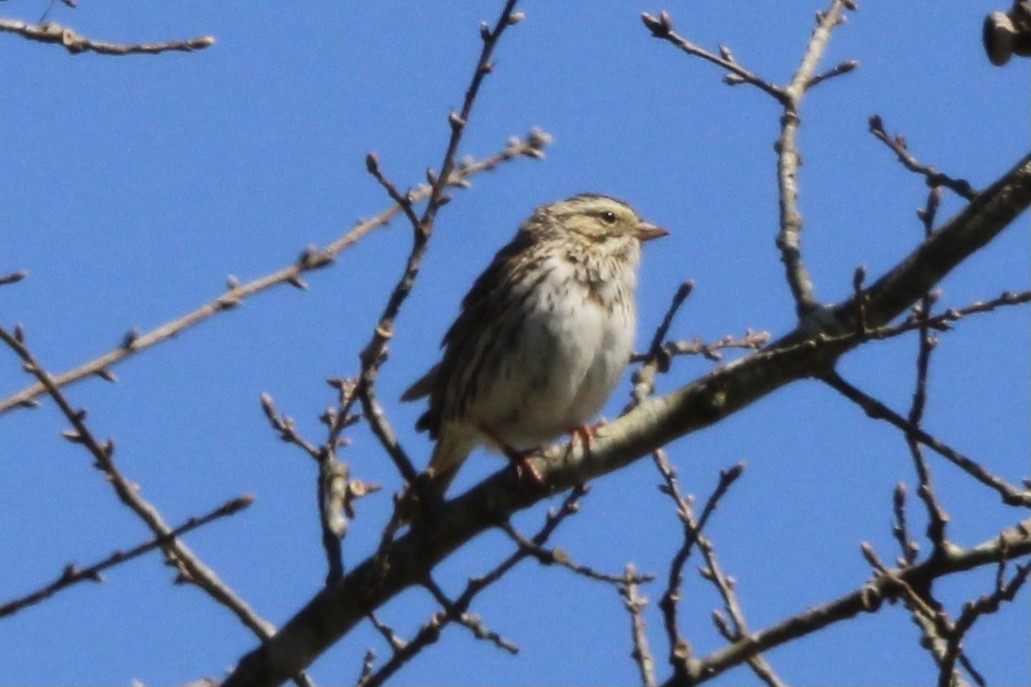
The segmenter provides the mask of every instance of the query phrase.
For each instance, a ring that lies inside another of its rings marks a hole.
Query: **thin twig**
[[[133,338],[130,345],[122,345],[70,371],[52,377],[53,384],[60,388],[94,375],[114,382],[110,368],[130,357],[157,344],[176,337],[186,330],[214,316],[240,306],[247,298],[275,287],[289,285],[298,288],[306,288],[300,275],[332,265],[338,255],[378,228],[386,226],[401,210],[396,204],[372,218],[360,221],[345,234],[324,247],[306,249],[294,263],[272,273],[240,285],[233,277],[228,280],[228,291],[189,313]],[[457,167],[451,174],[447,184],[448,188],[464,188],[468,186],[468,178],[479,173],[493,170],[503,163],[521,157],[540,158],[551,139],[546,133],[535,130],[524,139],[511,139],[503,150],[480,161],[467,161]],[[0,415],[14,408],[29,406],[31,400],[46,392],[42,384],[34,384],[0,401]],[[431,186],[424,183],[409,192],[414,203],[430,196]]]
[[[830,79],[847,74],[856,69],[859,65],[858,60],[847,60],[837,65],[831,69],[825,72],[813,75],[808,81],[806,85],[806,90],[810,90],[815,86]]]
[[[771,337],[768,332],[753,332],[747,329],[745,335],[741,337],[726,336],[716,341],[705,343],[698,337],[688,341],[684,340],[668,341],[662,345],[664,355],[670,358],[683,355],[700,355],[713,362],[718,362],[723,359],[722,350],[729,349],[740,349],[754,351],[762,349],[769,341]],[[631,363],[646,362],[650,357],[648,353],[636,353],[631,356]]]
[[[924,585],[951,572],[968,570],[1004,559],[1031,555],[1031,518],[1002,532],[1000,536],[968,549],[954,549],[947,555],[914,566],[889,570],[888,574],[878,576],[860,588],[822,605],[811,607],[762,630],[755,631],[731,645],[691,662],[689,676],[694,683],[712,679],[755,655],[783,645],[799,637],[808,635],[864,612],[872,612],[878,609],[885,598],[893,598],[901,593],[899,581],[911,586]]]
[[[447,596],[437,583],[431,577],[425,581],[424,585],[439,604],[443,607],[445,612],[444,617],[450,619],[470,630],[475,638],[488,641],[497,647],[513,655],[518,653],[518,647],[513,643],[487,627],[480,616],[459,608]]]
[[[354,504],[356,500],[379,490],[380,486],[352,478],[348,465],[336,457],[336,450],[348,442],[340,436],[343,429],[360,421],[359,416],[348,413],[346,409],[352,401],[355,384],[349,380],[327,380],[339,393],[337,408],[331,408],[321,415],[320,419],[328,428],[325,442],[318,446],[300,435],[292,418],[279,413],[271,395],[265,392],[261,396],[262,410],[281,440],[299,447],[318,463],[317,492],[323,547],[327,556],[328,568],[326,583],[331,584],[341,578],[344,572],[342,549],[342,540],[355,513]]]
[[[632,378],[633,386],[630,401],[624,408],[621,414],[625,414],[653,392],[656,374],[668,372],[671,356],[662,345],[672,324],[674,317],[691,292],[694,286],[694,282],[689,280],[680,285],[674,295],[663,319],[653,335],[651,343],[643,359],[644,364],[635,370]]]
[[[11,274],[0,276],[0,286],[8,285],[19,282],[27,276],[28,272],[24,270],[20,270]]]
[[[233,515],[245,509],[253,503],[254,497],[249,494],[231,500],[205,515],[191,518],[165,535],[159,536],[125,551],[116,551],[103,560],[83,568],[69,564],[55,580],[36,591],[17,599],[0,604],[0,618],[11,615],[24,608],[42,601],[62,590],[83,581],[102,582],[102,572],[169,544],[173,539],[221,518]]]
[[[360,673],[354,687],[364,687],[370,677],[375,666],[376,653],[372,648],[366,651],[363,659]]]
[[[370,367],[364,371],[358,385],[358,394],[363,406],[363,415],[368,422],[374,433],[393,461],[399,472],[408,484],[415,484],[417,479],[417,473],[411,460],[401,445],[391,425],[381,404],[377,400],[374,389],[375,368]]]
[[[789,287],[796,303],[796,310],[800,319],[818,309],[819,305],[815,295],[811,276],[801,256],[801,238],[803,219],[798,206],[798,188],[797,175],[801,160],[797,144],[797,134],[801,121],[798,113],[807,90],[828,79],[853,71],[859,63],[852,61],[845,62],[822,74],[816,74],[816,68],[822,59],[834,28],[844,21],[844,9],[855,10],[855,4],[850,0],[832,0],[829,10],[817,14],[817,26],[808,43],[801,63],[787,86],[779,86],[760,78],[737,62],[729,48],[721,46],[719,55],[709,52],[676,33],[673,29],[671,15],[665,10],[657,17],[647,13],[642,14],[642,20],[653,36],[669,42],[687,54],[701,58],[729,71],[724,82],[733,85],[745,83],[756,87],[776,100],[782,106],[781,133],[775,147],[778,158],[778,182],[780,202],[780,229],[776,242],[781,254]]]
[[[735,590],[737,582],[724,572],[716,557],[713,544],[705,535],[698,534],[698,547],[705,561],[705,565],[701,570],[702,577],[712,583],[718,590],[730,619],[730,624],[719,611],[713,611],[712,617],[717,629],[728,642],[735,642],[751,634]],[[759,653],[748,658],[746,662],[753,671],[763,682],[771,687],[784,687],[784,683],[776,674],[769,662]]]
[[[832,371],[822,375],[820,379],[862,408],[870,418],[884,420],[897,427],[911,437],[938,453],[978,481],[996,491],[1007,505],[1031,506],[1031,492],[1019,489],[989,472],[977,462],[961,454],[934,437],[912,424],[881,402],[866,394],[843,379],[838,373]]]
[[[868,330],[867,311],[869,300],[868,294],[862,289],[866,274],[866,266],[860,265],[854,271],[852,286],[853,286],[853,300],[856,305],[856,320],[857,332],[861,335],[865,334]]]
[[[932,187],[944,186],[966,200],[970,201],[977,197],[978,193],[966,180],[953,178],[939,171],[933,167],[920,163],[910,152],[905,138],[901,135],[889,136],[884,129],[882,118],[878,115],[872,115],[869,120],[869,130],[874,136],[892,150],[905,168],[924,177],[928,185]]]
[[[683,577],[683,568],[694,546],[698,544],[704,527],[723,495],[743,472],[744,464],[740,463],[727,470],[721,471],[718,485],[706,502],[700,518],[695,518],[690,498],[684,496],[680,490],[675,468],[670,463],[664,450],[660,449],[653,452],[653,461],[665,482],[659,489],[674,501],[678,517],[683,527],[683,543],[671,561],[666,590],[661,598],[659,606],[663,614],[664,624],[670,647],[669,661],[674,670],[676,680],[686,679],[691,653],[690,646],[680,632],[677,615],[680,598],[680,587]]]
[[[906,490],[905,484],[900,482],[894,491],[893,498],[893,511],[895,519],[892,529],[892,533],[899,545],[902,555],[897,561],[901,568],[915,563],[919,552],[919,546],[909,535],[905,508]]]
[[[557,547],[548,549],[526,538],[509,523],[503,523],[500,527],[520,548],[546,566],[557,565],[589,579],[615,585],[619,585],[626,581],[625,575],[615,575],[598,571],[590,567],[575,563],[564,549]],[[646,574],[636,580],[637,584],[654,580],[654,575]]]
[[[451,131],[447,147],[439,171],[429,173],[430,189],[426,206],[420,218],[416,216],[412,202],[413,192],[402,195],[381,171],[378,158],[372,153],[366,157],[367,169],[387,191],[408,218],[413,230],[413,243],[402,275],[395,285],[379,318],[371,339],[361,353],[361,370],[357,391],[366,419],[407,483],[416,485],[416,472],[388,422],[385,412],[375,399],[375,383],[380,367],[387,359],[387,345],[394,332],[394,323],[418,276],[439,209],[451,199],[443,193],[455,168],[458,150],[481,85],[485,76],[493,70],[492,55],[504,31],[521,20],[523,15],[514,12],[516,0],[507,0],[492,30],[485,24],[481,25],[482,48],[460,112],[452,112],[448,119]]]
[[[643,610],[647,604],[647,599],[638,594],[639,584],[639,577],[633,564],[627,564],[619,590],[624,599],[624,605],[630,615],[631,623],[631,634],[634,648],[631,654],[638,668],[641,678],[642,687],[656,687],[655,666],[654,656],[649,645],[643,614]]]
[[[947,646],[946,639],[952,631],[953,624],[940,603],[933,597],[930,585],[912,585],[900,575],[898,570],[892,570],[880,560],[871,544],[864,541],[860,547],[863,555],[878,577],[889,581],[895,596],[900,599],[910,612],[914,622],[922,632],[921,645],[927,649],[932,658],[939,667],[944,663]],[[950,670],[952,681],[951,687],[968,687],[968,683],[955,671]]]
[[[995,613],[1003,602],[1012,602],[1020,588],[1026,583],[1031,571],[1031,564],[1019,565],[1016,572],[1009,582],[1004,582],[1002,576],[1005,566],[1004,560],[999,563],[999,576],[996,583],[996,589],[990,594],[983,595],[976,600],[967,602],[947,638],[946,652],[940,668],[939,685],[943,687],[950,687],[945,677],[954,674],[955,661],[963,659],[962,641],[975,622],[983,615]],[[975,681],[981,676],[973,671]],[[983,685],[983,678],[979,682]]]
[[[12,19],[0,18],[0,32],[9,32],[37,42],[62,45],[70,54],[76,55],[89,51],[101,54],[118,56],[133,54],[157,54],[170,51],[190,52],[207,48],[215,44],[215,39],[209,35],[183,40],[176,40],[152,44],[120,44],[94,40],[77,33],[72,29],[53,22],[48,22],[35,25]]]
[[[925,460],[920,442],[916,440],[913,434],[906,432],[906,440],[918,477],[917,495],[925,505],[928,515],[927,535],[935,549],[932,555],[945,546],[948,516],[937,499],[929,466]],[[927,400],[927,383],[931,353],[939,341],[926,322],[918,331],[918,352],[916,362],[916,374],[915,387],[907,422],[914,428],[920,428]],[[936,186],[930,192],[926,206],[918,214],[923,224],[925,240],[933,233],[933,225],[940,199],[940,191]],[[941,292],[926,293],[916,307],[920,317],[925,319],[930,316],[931,310]]]
[[[229,609],[242,623],[263,640],[269,639],[276,631],[274,626],[262,618],[183,542],[171,536],[173,531],[155,507],[141,496],[139,488],[122,474],[113,459],[115,447],[113,439],[102,443],[95,438],[85,422],[86,411],[73,408],[50,376],[34,357],[22,341],[23,337],[11,334],[0,326],[0,338],[23,360],[26,371],[36,377],[74,428],[64,433],[65,438],[86,448],[95,457],[95,467],[102,471],[121,502],[130,508],[148,527],[156,537],[170,539],[162,547],[179,572],[179,579],[197,586],[219,603]],[[294,679],[301,684],[309,684],[307,676],[303,674]]]
[[[381,685],[423,649],[438,641],[442,630],[449,624],[460,619],[465,614],[476,596],[485,589],[494,584],[519,563],[531,555],[527,549],[520,547],[487,573],[469,580],[463,592],[455,600],[446,599],[445,610],[434,614],[420,629],[411,641],[391,641],[393,655],[363,683],[362,687],[377,687]],[[552,534],[565,519],[579,511],[580,500],[586,493],[586,487],[578,487],[571,490],[558,510],[549,511],[544,524],[531,540],[538,546],[545,544]],[[484,639],[497,643],[493,636],[485,636]],[[374,618],[374,624],[380,622]],[[428,588],[433,592],[433,585]]]
[[[720,46],[721,56],[704,49],[676,33],[673,29],[671,15],[664,9],[657,18],[649,13],[641,13],[642,21],[655,38],[666,40],[687,54],[704,59],[730,72],[725,80],[729,86],[744,83],[757,87],[781,103],[786,103],[787,95],[783,89],[757,76],[736,62],[728,47]]]

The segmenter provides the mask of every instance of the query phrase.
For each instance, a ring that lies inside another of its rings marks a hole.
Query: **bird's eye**
[[[599,215],[603,221],[608,224],[614,224],[616,220],[616,216],[614,212],[610,211],[604,211]]]

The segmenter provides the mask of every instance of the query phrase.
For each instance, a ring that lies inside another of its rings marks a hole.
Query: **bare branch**
[[[572,560],[565,550],[557,547],[549,549],[523,536],[509,523],[505,523],[500,526],[506,534],[514,541],[521,550],[538,560],[544,566],[556,565],[566,568],[577,574],[592,580],[604,582],[615,585],[619,585],[625,582],[625,575],[614,575],[598,571],[590,567],[578,564]],[[638,584],[654,579],[653,575],[647,574],[635,580]]]
[[[24,269],[7,275],[0,276],[0,286],[3,286],[16,283],[24,279],[29,274]]]
[[[374,388],[380,366],[387,360],[387,343],[393,336],[395,320],[404,302],[410,293],[421,266],[439,209],[451,199],[443,193],[455,168],[458,150],[481,85],[486,75],[492,72],[491,57],[504,31],[522,19],[514,11],[516,0],[507,0],[493,28],[481,26],[482,48],[460,112],[450,114],[449,121],[451,132],[443,161],[438,172],[429,172],[430,189],[427,204],[421,217],[416,217],[410,192],[402,196],[391,182],[382,175],[376,155],[370,153],[366,159],[367,169],[387,191],[408,217],[413,229],[413,244],[402,275],[388,299],[371,339],[361,353],[362,368],[357,391],[365,415],[375,434],[389,454],[406,482],[415,485],[416,472],[389,424],[384,409],[376,402]]]
[[[860,63],[856,60],[848,60],[837,65],[833,68],[825,72],[812,76],[806,84],[806,90],[812,89],[815,86],[824,81],[849,73],[857,68]]]
[[[893,511],[896,518],[892,528],[893,535],[898,543],[902,554],[898,561],[898,566],[903,567],[915,563],[919,552],[919,545],[909,536],[905,507],[906,488],[904,483],[900,482],[896,487],[893,496]]]
[[[896,337],[913,331],[926,328],[942,331],[947,331],[952,328],[950,324],[972,314],[981,314],[991,312],[999,308],[1004,307],[1031,303],[1031,290],[1015,293],[1004,291],[999,297],[985,301],[978,301],[961,308],[949,308],[940,315],[932,316],[925,314],[921,308],[915,308],[913,313],[898,325],[868,330],[862,337],[872,339],[884,339]]]
[[[978,194],[965,179],[955,179],[939,171],[933,167],[922,164],[909,152],[906,140],[902,135],[891,137],[885,132],[882,119],[878,114],[869,118],[869,129],[872,134],[892,150],[906,169],[925,177],[927,184],[933,188],[943,186],[951,190],[968,201],[973,200]]]
[[[899,581],[917,589],[944,575],[996,563],[1002,558],[1031,555],[1031,520],[1025,520],[1017,526],[1006,530],[998,537],[968,549],[956,549],[948,554],[911,567],[890,570],[885,574],[877,577],[859,589],[828,603],[808,609],[765,629],[753,633],[730,646],[692,662],[690,677],[699,682],[713,678],[750,657],[864,612],[875,612],[885,598],[893,598],[900,593]]]
[[[642,687],[656,687],[655,666],[654,657],[649,646],[643,613],[648,600],[638,594],[639,584],[639,578],[633,565],[628,563],[619,590],[631,619],[631,634],[634,648],[631,655],[639,669]]]
[[[328,436],[324,443],[318,446],[300,435],[292,418],[279,414],[271,395],[267,393],[261,394],[261,408],[282,441],[298,446],[319,465],[317,493],[323,544],[328,563],[327,584],[337,581],[343,574],[342,540],[354,515],[354,502],[359,498],[379,490],[380,486],[352,478],[349,466],[336,457],[337,449],[348,442],[339,436],[343,430],[359,421],[361,417],[347,412],[353,401],[356,384],[350,380],[331,379],[327,381],[339,392],[338,406],[323,413],[320,419],[328,428]]]
[[[942,606],[933,596],[930,585],[914,585],[901,578],[896,571],[891,569],[880,560],[870,543],[863,542],[861,549],[863,556],[872,567],[877,576],[890,580],[892,586],[897,592],[897,596],[911,613],[914,622],[922,633],[921,644],[929,653],[936,664],[940,667],[943,663],[946,651],[946,638],[951,633],[952,623]],[[950,669],[950,687],[968,687],[968,683],[957,672]]]
[[[444,627],[453,622],[462,622],[473,631],[478,638],[485,639],[510,652],[516,647],[495,633],[486,630],[479,618],[467,613],[474,598],[482,591],[499,580],[520,562],[533,554],[528,548],[520,547],[486,574],[470,579],[461,595],[453,601],[447,598],[429,577],[422,582],[434,595],[444,608],[443,612],[435,613],[421,628],[411,641],[400,640],[389,627],[383,625],[374,615],[370,615],[373,624],[387,639],[393,650],[391,658],[365,680],[360,687],[377,687],[381,685],[417,654],[438,640]],[[572,489],[558,510],[549,512],[544,524],[530,541],[538,548],[548,541],[551,535],[566,518],[578,512],[580,500],[587,491],[585,487]],[[375,575],[380,576],[385,572],[379,561],[375,559],[372,563],[376,570]],[[409,536],[421,536],[420,532]]]
[[[1010,602],[1014,600],[1018,591],[1026,583],[1031,570],[1031,564],[1017,566],[1017,571],[1009,582],[1004,582],[1005,558],[999,561],[999,572],[996,583],[996,588],[992,593],[983,595],[974,601],[967,602],[948,636],[945,654],[940,667],[939,685],[943,684],[945,677],[954,674],[955,662],[963,657],[962,640],[978,619],[983,615],[994,613],[999,609],[1003,602]],[[947,681],[944,687],[949,687]],[[976,678],[981,677],[975,673]]]
[[[912,433],[906,432],[906,441],[916,469],[918,480],[917,494],[924,503],[928,514],[929,521],[927,534],[936,551],[945,546],[948,517],[936,496],[930,470],[924,458],[921,444]],[[926,323],[919,330],[919,347],[916,364],[917,370],[915,389],[908,419],[909,426],[920,429],[926,402],[930,355],[939,341]],[[934,193],[929,197],[928,208],[923,214],[924,220],[925,238],[930,236],[936,206]],[[923,318],[928,317],[938,294],[929,293],[922,296],[920,304],[916,308]]]
[[[191,518],[165,535],[159,536],[125,551],[116,551],[103,560],[83,568],[69,564],[55,580],[38,590],[20,598],[0,604],[0,618],[13,614],[26,607],[36,604],[73,585],[84,581],[103,582],[101,572],[139,557],[158,548],[162,548],[180,536],[221,518],[233,515],[249,507],[254,502],[254,496],[246,495],[231,500],[205,515]]]
[[[234,278],[229,279],[227,292],[193,311],[136,337],[130,347],[120,345],[107,353],[72,370],[52,378],[53,384],[60,388],[94,375],[113,381],[110,368],[126,359],[157,344],[176,337],[189,328],[240,305],[249,297],[281,285],[297,286],[303,283],[300,275],[332,265],[337,256],[376,229],[386,226],[402,210],[396,204],[372,218],[358,222],[351,230],[323,248],[307,248],[293,264],[272,273],[243,284],[238,284]],[[503,163],[521,157],[540,158],[551,139],[546,133],[535,130],[524,139],[511,139],[502,151],[480,161],[467,161],[457,167],[449,177],[447,187],[462,188],[468,186],[468,178],[479,173],[493,170]],[[29,406],[27,402],[46,392],[42,384],[35,384],[0,401],[0,415],[14,408]],[[432,190],[429,185],[422,185],[410,191],[413,202],[428,198]]]
[[[963,455],[909,422],[879,401],[869,396],[847,382],[835,372],[830,372],[821,376],[821,380],[861,407],[867,415],[874,419],[882,419],[899,428],[909,437],[927,446],[944,457],[978,481],[995,490],[1007,505],[1031,506],[1031,492],[1019,489],[1000,478],[992,474],[977,462]]]
[[[714,342],[704,343],[697,337],[690,341],[669,341],[663,344],[664,354],[671,358],[682,355],[700,355],[713,362],[720,362],[723,358],[721,351],[727,349],[740,349],[754,351],[760,350],[769,342],[771,337],[768,332],[753,332],[748,329],[743,337],[735,337],[728,335]],[[631,362],[646,362],[649,358],[648,354],[635,354],[631,358]]]
[[[683,577],[683,568],[694,546],[703,544],[702,530],[721,498],[742,473],[745,464],[740,463],[727,470],[721,471],[718,485],[706,501],[701,517],[695,518],[690,498],[684,496],[680,490],[675,470],[669,462],[664,449],[658,449],[652,453],[653,461],[665,483],[659,489],[674,501],[678,518],[683,526],[683,543],[671,561],[667,581],[667,587],[659,603],[670,648],[669,661],[674,671],[674,681],[684,681],[688,675],[691,658],[691,646],[681,634],[677,615],[680,598],[680,587]]]
[[[498,648],[514,655],[518,653],[518,647],[495,632],[490,630],[478,615],[459,609],[431,577],[424,584],[445,611],[445,617],[470,630],[475,638],[488,641]]]
[[[215,39],[209,35],[184,40],[170,41],[153,44],[122,44],[99,41],[80,35],[72,29],[53,22],[48,22],[34,25],[18,20],[0,18],[0,32],[9,32],[37,42],[62,45],[70,54],[76,55],[89,51],[101,54],[119,56],[133,54],[156,54],[172,51],[190,52],[207,48],[215,44]]]
[[[778,156],[777,174],[779,191],[780,229],[776,241],[785,269],[786,279],[796,303],[797,314],[800,319],[819,308],[811,277],[801,255],[801,239],[803,219],[798,203],[798,172],[801,162],[797,139],[801,122],[799,112],[806,90],[823,80],[815,77],[816,67],[822,59],[833,30],[844,21],[844,9],[855,9],[851,4],[842,0],[833,0],[828,10],[817,15],[817,26],[812,35],[801,63],[788,86],[784,88],[783,113],[781,117],[781,134],[774,146]]]
[[[121,501],[143,520],[157,538],[169,538],[163,548],[179,571],[181,581],[193,583],[206,592],[219,603],[231,610],[243,624],[263,640],[269,639],[275,632],[275,627],[263,619],[227,585],[180,540],[171,536],[172,530],[155,507],[140,495],[138,487],[124,476],[113,461],[114,443],[111,439],[102,443],[95,439],[85,422],[86,412],[72,407],[49,375],[35,359],[19,338],[0,328],[0,337],[24,362],[27,371],[38,379],[43,388],[50,394],[61,411],[74,427],[64,434],[67,439],[84,446],[95,458],[95,467],[101,470]]]
[[[369,679],[375,666],[376,654],[374,650],[370,649],[365,652],[359,677],[355,684],[355,687],[364,687]]]
[[[799,110],[806,91],[825,80],[854,70],[859,63],[852,61],[846,62],[823,74],[815,74],[816,67],[822,59],[833,30],[844,21],[844,10],[855,10],[855,4],[849,0],[832,0],[829,10],[817,14],[817,26],[810,39],[801,63],[787,86],[778,86],[760,78],[737,63],[729,49],[721,46],[719,56],[703,49],[674,32],[670,15],[665,10],[657,17],[647,13],[642,14],[642,20],[654,37],[668,41],[689,55],[699,57],[729,71],[724,81],[731,85],[745,83],[755,86],[772,97],[782,106],[781,133],[775,146],[778,156],[778,181],[780,200],[780,229],[776,241],[785,268],[787,281],[795,301],[798,317],[802,318],[818,308],[811,277],[802,259],[800,247],[803,219],[798,207],[798,188],[797,175],[801,160],[797,145],[797,133],[800,125]]]
[[[728,48],[721,46],[721,55],[716,55],[704,49],[676,33],[673,29],[671,15],[664,9],[657,18],[649,13],[641,13],[642,21],[655,38],[667,41],[687,54],[701,58],[729,71],[724,83],[731,85],[745,83],[754,86],[766,93],[782,104],[786,102],[787,95],[784,90],[770,82],[760,78],[736,62]]]
[[[755,354],[736,360],[665,396],[649,398],[625,416],[607,425],[592,443],[589,460],[582,447],[554,446],[533,462],[552,490],[560,490],[621,468],[675,439],[712,425],[787,384],[818,374],[862,342],[855,334],[854,305],[850,299],[826,309],[826,317],[807,322]],[[320,591],[272,638],[243,657],[225,685],[272,685],[299,671],[355,626],[369,612],[412,585],[419,584],[436,564],[457,548],[515,512],[540,501],[548,494],[520,488],[506,468],[443,505],[423,527],[396,538],[378,554],[354,566],[341,581]],[[972,203],[864,291],[869,298],[868,317],[870,327],[881,327],[894,319],[969,256],[1001,233],[1031,202],[1031,154],[999,178]],[[974,549],[958,559],[941,557],[906,570],[905,575],[943,575],[993,561],[991,549]],[[759,638],[768,645],[780,644],[799,634],[844,618],[838,617],[802,618],[807,622],[772,628]],[[710,668],[719,672],[744,660],[762,646],[746,642],[716,653],[699,665],[703,674]],[[857,593],[825,610],[854,615],[874,602],[869,593]],[[1031,549],[1031,536],[1007,531],[1011,554]]]
[[[635,371],[632,378],[633,384],[631,399],[627,406],[623,409],[623,413],[627,412],[654,391],[654,382],[656,374],[668,372],[671,356],[662,345],[672,324],[674,317],[693,289],[694,282],[689,280],[679,286],[663,319],[653,335],[648,351],[641,360],[645,363]]]

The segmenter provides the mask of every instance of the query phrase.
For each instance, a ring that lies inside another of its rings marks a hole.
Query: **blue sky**
[[[0,198],[0,273],[28,269],[29,280],[0,290],[0,323],[24,322],[30,347],[51,371],[65,371],[113,348],[131,326],[147,331],[216,297],[230,273],[246,282],[289,264],[307,244],[324,245],[389,204],[362,161],[371,149],[398,186],[418,184],[444,154],[448,111],[459,106],[479,49],[478,22],[496,18],[501,2],[173,3],[84,0],[76,11],[57,5],[50,17],[96,39],[130,42],[214,35],[218,45],[194,54],[100,58],[0,35]],[[431,445],[411,428],[422,409],[396,399],[437,358],[437,344],[468,286],[534,206],[585,190],[623,197],[672,236],[646,247],[639,291],[642,347],[680,281],[697,284],[670,334],[712,340],[754,329],[780,334],[794,326],[794,312],[773,241],[778,223],[773,151],[779,108],[757,89],[724,86],[721,72],[650,37],[638,15],[663,6],[601,1],[522,3],[527,18],[505,36],[470,123],[461,153],[483,158],[537,125],[555,137],[545,161],[520,160],[478,177],[443,210],[419,281],[401,316],[378,390],[407,449],[424,462]],[[309,290],[275,289],[117,367],[118,385],[90,379],[68,390],[99,436],[117,438],[119,464],[173,523],[246,491],[258,497],[250,511],[187,537],[189,544],[268,620],[281,624],[318,589],[324,577],[310,459],[276,439],[258,407],[266,391],[312,440],[322,437],[317,417],[334,398],[324,379],[356,374],[360,352],[407,254],[410,231],[401,222],[366,238],[330,269],[308,276]],[[980,48],[980,21],[1001,3],[904,3],[867,2],[835,33],[824,65],[858,58],[858,71],[815,88],[803,105],[801,203],[806,223],[803,250],[823,302],[847,297],[857,264],[874,278],[905,255],[922,236],[914,213],[927,188],[867,132],[867,117],[878,112],[920,159],[983,188],[1028,152],[1028,62],[992,68]],[[725,569],[734,576],[750,626],[758,629],[859,587],[870,573],[858,547],[865,540],[892,561],[891,494],[898,481],[915,482],[904,440],[819,383],[802,381],[669,448],[684,489],[704,499],[724,468],[743,460],[748,466],[707,529]],[[173,572],[154,555],[111,571],[104,585],[82,585],[6,620],[0,628],[0,684],[172,684],[223,672],[256,643],[253,636],[197,590],[172,586]],[[527,562],[473,604],[489,626],[522,648],[513,658],[455,628],[393,680],[399,684],[611,684],[635,681],[626,615],[614,589]],[[67,423],[46,403],[0,417],[0,600],[27,592],[71,562],[84,564],[149,537],[114,497],[84,451],[57,436]],[[943,336],[932,363],[927,429],[1015,483],[1028,474],[1029,316],[1025,307],[970,319]],[[583,508],[553,539],[577,561],[616,574],[629,562],[662,578],[679,541],[676,519],[649,462],[644,461],[596,483]],[[928,684],[936,675],[903,608],[890,607],[770,653],[767,658],[790,684]],[[785,83],[801,58],[819,2],[670,3],[677,31],[709,49],[726,43],[746,68]],[[948,307],[1028,288],[1027,215],[940,285]],[[1029,613],[1025,589],[1017,603],[978,624],[965,643],[973,661],[993,685],[1027,682]],[[1020,519],[992,494],[936,457],[931,462],[956,544],[975,545]],[[916,340],[908,338],[866,346],[842,361],[842,375],[903,412],[912,394]],[[388,656],[380,637],[366,625],[328,652],[312,669],[319,684],[353,683],[367,647]],[[693,564],[685,584],[684,631],[700,655],[722,645],[708,618],[720,602]],[[440,566],[435,578],[452,593],[509,553],[507,540],[490,533]],[[363,500],[344,549],[349,565],[372,552],[391,500],[382,494]],[[360,478],[398,488],[394,468],[371,435],[357,429],[344,456]],[[382,618],[409,638],[434,609],[428,594],[411,590],[382,610]],[[982,570],[937,589],[950,607],[990,589],[993,570]],[[684,357],[658,385],[666,393],[712,369],[708,361]],[[501,466],[493,456],[475,455],[455,485],[459,491]],[[11,354],[0,368],[0,397],[21,389],[28,379]],[[661,673],[666,669],[661,620],[653,602],[646,617]],[[36,20],[43,4],[14,0],[0,5],[5,16]],[[536,531],[544,506],[514,518],[526,532]],[[610,418],[626,402],[626,382],[605,409]],[[717,684],[753,683],[743,668]],[[909,513],[919,534],[924,519],[914,500]],[[947,193],[942,218],[963,206]],[[643,591],[655,603],[664,588],[657,582]]]

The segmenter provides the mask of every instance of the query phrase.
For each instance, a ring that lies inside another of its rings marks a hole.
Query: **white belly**
[[[563,278],[562,266],[556,266],[556,278],[540,285],[527,303],[518,327],[504,333],[510,343],[501,347],[508,356],[498,359],[498,382],[489,389],[481,389],[470,419],[477,425],[485,427],[513,448],[527,448],[551,441],[566,432],[584,424],[598,413],[618,383],[631,355],[635,328],[635,313],[632,286],[627,298],[616,299],[614,280],[595,287],[593,294],[583,283]]]

